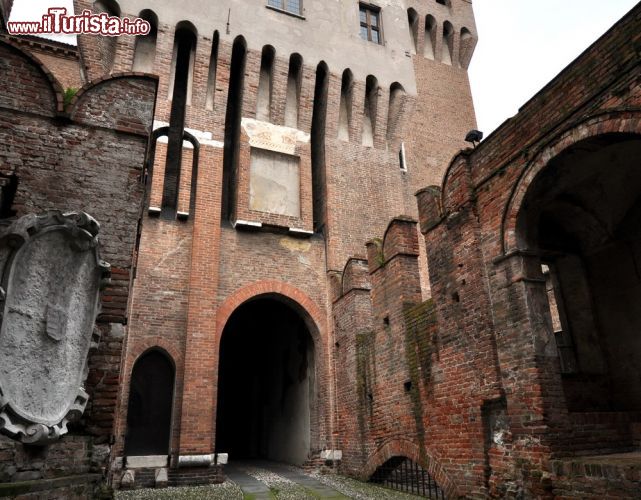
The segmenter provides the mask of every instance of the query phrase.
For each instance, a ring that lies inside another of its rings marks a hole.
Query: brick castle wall
[[[101,294],[101,313],[96,324],[102,334],[100,347],[91,354],[86,388],[90,396],[90,402],[81,421],[72,425],[71,435],[41,452],[33,453],[3,437],[0,469],[3,482],[56,478],[103,471],[106,467],[115,410],[130,277],[134,264],[132,259],[144,190],[141,179],[145,150],[153,114],[156,80],[152,77],[129,74],[117,76],[86,86],[67,107],[63,107],[62,89],[50,72],[41,62],[24,52],[21,46],[0,39],[0,60],[4,77],[0,85],[0,112],[3,125],[0,131],[4,147],[0,153],[1,173],[4,177],[14,176],[18,181],[11,209],[17,217],[53,209],[65,211],[82,210],[95,217],[100,223],[101,257],[112,265],[112,282]],[[90,483],[98,477],[88,476]]]

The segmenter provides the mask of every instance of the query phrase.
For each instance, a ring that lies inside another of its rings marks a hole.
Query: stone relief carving
[[[0,431],[24,443],[42,444],[56,439],[67,432],[67,424],[79,418],[85,409],[88,397],[82,386],[87,375],[87,359],[90,348],[96,346],[100,336],[94,326],[99,307],[99,291],[108,281],[110,265],[100,260],[98,246],[99,223],[84,212],[65,213],[52,211],[41,215],[28,215],[0,226]]]
[[[310,140],[310,135],[299,130],[243,117],[241,121],[241,126],[248,137],[250,146],[256,148],[282,153],[294,156],[297,143],[308,143]]]

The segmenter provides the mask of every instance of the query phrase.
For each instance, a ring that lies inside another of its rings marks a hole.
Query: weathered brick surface
[[[444,304],[424,302],[428,292],[426,248],[412,219],[399,218],[384,235],[390,219],[402,214],[416,218],[415,190],[440,179],[451,156],[464,145],[463,136],[475,125],[464,57],[459,31],[465,27],[476,37],[470,3],[454,0],[449,7],[426,0],[408,2],[422,17],[433,15],[437,22],[435,61],[423,56],[424,32],[420,29],[413,59],[417,90],[391,103],[389,86],[378,88],[372,147],[362,145],[366,81],[353,82],[349,141],[337,138],[343,67],[329,67],[323,186],[315,199],[323,204],[322,231],[304,237],[287,234],[287,228],[313,230],[312,148],[308,142],[294,145],[300,160],[301,218],[249,211],[248,196],[251,149],[242,135],[232,218],[263,222],[262,232],[233,228],[221,214],[225,122],[233,38],[220,26],[213,109],[205,106],[213,33],[196,33],[190,101],[186,107],[185,125],[196,134],[197,149],[183,149],[178,208],[189,215],[173,221],[146,210],[161,207],[167,145],[159,140],[151,147],[145,174],[130,145],[149,133],[144,116],[153,111],[155,121],[169,123],[172,103],[170,70],[176,29],[160,11],[153,73],[159,77],[155,107],[136,95],[144,89],[145,76],[125,74],[133,67],[135,37],[104,38],[79,35],[77,81],[72,53],[50,66],[65,88],[87,80],[95,82],[80,92],[66,111],[75,125],[97,128],[92,137],[74,131],[75,150],[82,151],[88,164],[107,155],[100,190],[118,190],[120,197],[96,196],[96,209],[107,214],[116,207],[128,218],[141,206],[130,202],[143,194],[139,178],[148,181],[138,245],[134,233],[116,233],[105,219],[104,234],[118,234],[118,245],[111,238],[103,242],[114,272],[114,281],[103,297],[103,348],[92,358],[91,399],[86,424],[94,433],[116,435],[112,459],[123,455],[131,372],[137,359],[148,349],[159,348],[172,358],[176,372],[170,455],[209,453],[214,451],[219,343],[227,318],[244,302],[260,295],[279,296],[293,304],[309,324],[314,342],[317,392],[312,404],[311,459],[322,449],[343,449],[345,470],[362,477],[372,473],[381,462],[399,453],[421,463],[450,494],[478,487],[478,479],[464,465],[472,459],[474,474],[484,467],[480,422],[481,393],[474,395],[477,408],[464,418],[452,416],[448,397],[453,394],[456,408],[464,407],[466,394],[478,388],[479,378],[496,376],[492,368],[483,366],[483,375],[465,373],[483,363],[454,338],[459,327],[486,351],[489,336],[475,335],[474,322],[488,320],[480,310],[461,320],[453,313],[442,351],[435,318],[447,314]],[[467,307],[480,293],[484,281],[469,268],[458,270],[459,258],[444,251],[429,257],[437,269],[433,283],[440,284],[450,270],[470,285],[458,298]],[[284,125],[289,57],[274,40],[276,56],[273,64],[270,115],[273,124]],[[311,133],[317,61],[302,61],[297,128],[305,134]],[[251,47],[247,53],[241,117],[256,118],[261,48]],[[452,65],[441,62],[443,26],[449,20],[454,26]],[[433,444],[435,433],[447,436],[452,428],[460,435],[469,427],[473,434]],[[368,264],[364,261],[366,241],[386,235],[384,244],[371,248]],[[197,471],[180,481],[217,480]],[[398,154],[403,141],[407,155],[407,171],[402,171]],[[104,135],[119,132],[119,148],[112,149]],[[480,259],[477,248],[467,248],[463,259]],[[91,7],[89,0],[75,0],[76,11]],[[116,93],[133,97],[125,104],[113,99]],[[51,99],[33,104],[41,115]],[[63,192],[58,199],[73,201],[73,193]],[[33,159],[34,170],[43,168],[41,159]],[[61,112],[61,100],[48,113]],[[433,380],[448,380],[436,390]],[[423,410],[431,406],[438,409],[429,415]],[[456,458],[447,457],[448,450],[456,450]],[[134,274],[130,255],[138,262]],[[113,400],[119,405],[114,421]],[[187,190],[195,179],[195,192]],[[131,295],[126,285],[133,279]],[[114,471],[117,485],[121,471]]]
[[[389,89],[380,89],[373,148],[361,146],[365,82],[356,82],[353,103],[350,142],[337,140],[341,68],[330,68],[326,136],[327,164],[326,201],[329,213],[324,237],[298,238],[277,232],[253,232],[230,228],[226,220],[221,220],[220,194],[223,157],[222,145],[202,145],[198,163],[196,203],[186,222],[144,217],[126,350],[126,362],[123,372],[116,448],[121,453],[126,427],[126,406],[130,373],[136,359],[149,347],[158,346],[175,358],[177,378],[171,454],[207,453],[213,449],[219,337],[224,327],[219,318],[237,294],[277,294],[289,289],[304,301],[303,308],[314,320],[318,397],[313,414],[312,451],[335,447],[336,425],[332,417],[334,359],[327,350],[333,343],[333,325],[327,319],[332,309],[330,284],[327,271],[342,269],[350,255],[364,253],[363,241],[383,233],[389,219],[401,213],[415,213],[413,192],[421,183],[420,165],[404,174],[399,167],[398,150],[401,138],[409,139],[399,128],[388,151],[387,134]],[[223,141],[232,45],[221,37],[218,49],[213,110],[204,106],[212,41],[210,36],[198,34],[195,53],[191,100],[186,110],[186,127],[210,133],[213,141]],[[311,153],[309,144],[298,144],[295,151],[300,158],[302,215],[299,219],[249,211],[247,202],[250,155],[246,137],[242,136],[234,218],[255,221],[274,227],[312,230]],[[160,122],[170,122],[170,67],[175,27],[165,24],[160,14],[154,70],[160,77],[155,117]],[[289,55],[277,51],[272,78],[271,119],[274,124],[284,124]],[[302,64],[297,128],[306,134],[311,131],[316,65]],[[261,51],[249,50],[247,54],[242,108],[242,117],[255,118]],[[156,144],[149,206],[159,207],[166,146]],[[133,57],[133,43],[124,36],[117,46],[113,71],[127,71]],[[401,114],[391,119],[391,123],[405,123],[404,116],[411,112],[415,98],[407,95],[400,108]],[[92,41],[82,41],[81,53],[92,54],[90,46]],[[206,216],[208,229],[200,229],[196,219]],[[459,139],[447,146],[450,156],[460,145]],[[215,339],[208,324],[215,318],[218,327]]]
[[[307,142],[294,145],[301,165],[301,218],[254,212],[248,206],[251,148],[242,134],[230,217],[264,223],[260,232],[234,228],[222,214],[224,136],[233,38],[220,26],[213,108],[206,105],[212,34],[196,33],[190,101],[185,109],[185,125],[194,131],[196,149],[183,148],[178,210],[189,215],[173,220],[146,209],[161,206],[167,146],[159,141],[152,145],[145,173],[142,168],[151,115],[158,123],[171,121],[170,67],[176,29],[160,16],[153,73],[160,77],[154,106],[152,79],[131,72],[136,38],[104,39],[80,35],[77,55],[35,43],[29,50],[49,66],[49,71],[11,46],[1,45],[0,122],[2,173],[21,177],[14,206],[18,215],[48,208],[83,209],[100,219],[103,257],[113,265],[113,282],[102,295],[101,346],[91,357],[88,384],[91,400],[76,437],[49,452],[61,453],[59,471],[101,470],[87,461],[89,448],[115,434],[111,459],[123,455],[131,372],[137,359],[148,349],[162,349],[172,360],[176,370],[170,456],[211,453],[215,448],[219,343],[226,323],[237,307],[256,296],[280,296],[304,316],[314,340],[317,391],[311,407],[311,458],[322,449],[343,449],[342,470],[367,479],[387,459],[401,454],[422,465],[451,497],[634,497],[640,484],[637,467],[581,462],[580,455],[628,449],[635,441],[636,412],[570,412],[566,406],[557,358],[551,352],[541,300],[540,262],[519,250],[516,219],[530,184],[551,158],[584,138],[610,133],[641,133],[639,78],[641,8],[637,8],[478,147],[451,158],[475,123],[466,70],[477,35],[469,2],[454,0],[443,6],[431,0],[407,0],[418,16],[415,45],[407,50],[414,64],[417,93],[404,95],[392,106],[389,87],[378,89],[372,146],[362,145],[366,81],[354,81],[347,141],[338,137],[342,67],[329,67],[325,140],[325,166],[320,193],[313,193],[313,149]],[[284,125],[289,57],[275,42],[270,114],[272,124]],[[297,129],[311,133],[317,61],[302,61]],[[256,118],[261,50],[251,46],[247,52],[241,117]],[[19,473],[46,475],[48,470],[30,458],[22,470],[8,468],[20,450],[4,439],[0,473],[14,481]],[[219,468],[169,471],[171,484],[219,481]],[[313,197],[322,203],[321,231],[304,237],[288,235],[287,228],[312,230]],[[452,23],[451,65],[442,61],[444,25]],[[62,89],[90,80],[64,110]],[[426,53],[425,18],[434,17],[433,57]],[[408,171],[400,170],[398,151],[404,142]],[[89,0],[75,0],[76,10],[91,6]],[[135,225],[144,206],[137,245]],[[426,301],[428,266],[432,299]],[[424,238],[417,238],[417,215]],[[116,486],[122,473],[114,468]]]
[[[449,383],[447,404],[428,405],[434,448],[438,449],[446,469],[467,480],[461,482],[461,489],[475,495],[507,496],[522,491],[534,496],[570,498],[607,496],[634,497],[638,492],[636,481],[617,481],[617,474],[600,478],[601,465],[587,466],[587,472],[560,470],[552,473],[551,457],[630,450],[630,422],[638,418],[632,414],[569,414],[562,388],[558,358],[545,347],[549,333],[542,318],[548,314],[534,297],[542,292],[535,270],[539,259],[517,250],[516,217],[524,193],[537,174],[557,154],[586,137],[615,132],[640,133],[639,118],[633,108],[639,97],[637,56],[633,47],[638,36],[641,11],[637,8],[521,109],[520,113],[495,132],[478,149],[461,154],[450,164],[441,189],[431,188],[418,194],[421,222],[427,244],[431,284],[437,312],[440,362],[453,368],[435,388]],[[484,450],[483,409],[505,412],[507,425],[501,443],[492,443]],[[435,415],[441,412],[454,412],[463,425],[456,434],[453,420],[441,428]]]
[[[536,256],[518,250],[517,217],[528,187],[552,158],[583,139],[617,133],[641,134],[638,51],[641,8],[636,8],[475,150],[464,151],[451,162],[441,185],[425,188],[417,194],[421,228],[425,238],[433,299],[421,304],[416,289],[416,264],[410,272],[392,266],[387,248],[407,247],[393,232],[369,244],[368,259],[372,281],[371,292],[352,285],[355,273],[350,267],[343,271],[344,288],[333,307],[336,336],[340,341],[336,356],[346,372],[336,374],[341,386],[337,394],[337,413],[344,456],[343,471],[367,477],[388,458],[402,454],[422,464],[451,496],[511,498],[521,496],[537,498],[639,498],[638,458],[601,457],[586,459],[582,456],[631,451],[639,412],[571,412],[565,399],[556,347],[550,348],[550,334],[544,320],[547,304],[535,298],[542,296],[541,264]],[[361,317],[371,307],[371,323]],[[414,298],[407,305],[403,292]],[[403,381],[410,394],[402,393]],[[398,325],[398,310],[404,313]]]
[[[95,217],[100,223],[101,257],[112,265],[112,282],[101,294],[101,312],[96,325],[102,335],[100,346],[90,354],[86,389],[90,395],[90,401],[81,421],[73,424],[71,435],[39,451],[31,450],[2,437],[0,468],[3,482],[82,475],[88,472],[104,472],[109,454],[109,438],[112,434],[118,385],[131,272],[134,265],[133,256],[144,191],[141,181],[148,133],[151,125],[157,81],[152,77],[122,76],[86,86],[80,98],[63,110],[61,88],[49,70],[22,50],[22,45],[0,40],[0,64],[3,68],[0,89],[0,161],[2,175],[17,177],[18,185],[11,209],[17,216],[54,209],[65,211],[82,210]],[[57,490],[32,494],[24,498],[60,498],[65,495],[87,495],[82,486],[69,486],[62,493]]]
[[[462,478],[447,467],[446,452],[456,446],[461,462],[470,456],[463,453],[468,441],[449,438],[444,434],[457,425],[469,425],[449,407],[447,414],[441,414],[443,403],[456,404],[451,398],[456,392],[457,384],[466,382],[459,377],[450,384],[438,385],[455,369],[457,378],[462,373],[460,357],[443,360],[434,304],[431,300],[421,302],[418,266],[418,240],[412,219],[397,218],[390,224],[383,240],[373,240],[368,245],[368,261],[371,286],[364,279],[361,261],[351,261],[344,271],[342,296],[334,303],[334,318],[338,343],[336,356],[341,368],[338,374],[337,410],[344,459],[341,464],[341,471],[367,479],[379,466],[394,456],[405,456],[421,464],[451,497],[463,490]],[[445,449],[440,447],[441,439],[446,440]]]

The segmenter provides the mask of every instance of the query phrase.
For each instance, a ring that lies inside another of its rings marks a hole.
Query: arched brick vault
[[[26,59],[35,67],[36,67],[43,76],[48,82],[55,101],[53,104],[53,109],[54,113],[62,113],[64,109],[64,105],[63,88],[59,82],[52,73],[37,56],[28,51],[26,51],[17,43],[11,40],[5,39],[0,40],[0,44],[5,46],[19,53],[22,57]]]
[[[513,188],[502,215],[501,232],[502,255],[519,250],[517,239],[517,219],[524,198],[530,185],[536,177],[548,164],[550,160],[569,147],[581,141],[605,134],[618,133],[641,134],[641,108],[621,110],[610,110],[606,112],[588,117],[581,121],[573,124],[553,137],[538,149],[530,161],[523,170]]]
[[[263,280],[253,283],[236,291],[226,299],[218,309],[216,323],[216,337],[219,344],[225,325],[234,311],[242,304],[250,299],[262,296],[281,296],[291,300],[298,306],[297,310],[305,319],[315,343],[315,348],[323,352],[324,348],[322,342],[325,332],[325,316],[320,309],[309,296],[297,288],[283,282]]]
[[[216,319],[216,344],[218,351],[217,358],[220,353],[220,343],[224,329],[230,317],[237,308],[249,300],[259,298],[272,298],[282,301],[293,308],[303,319],[313,340],[315,356],[316,378],[316,396],[311,408],[311,452],[327,447],[332,439],[331,424],[330,382],[328,373],[329,365],[327,343],[326,315],[308,295],[296,287],[283,282],[272,280],[261,280],[234,291],[218,308]],[[213,377],[216,385],[218,378],[218,369]],[[217,405],[217,388],[214,395],[214,404]]]
[[[132,79],[139,78],[155,80],[159,80],[157,75],[149,73],[128,71],[130,72],[121,72],[111,73],[102,77],[89,81],[82,86],[75,94],[66,106],[66,110],[70,116],[75,110],[77,102],[89,91],[101,84],[111,82],[118,79]]]
[[[459,495],[455,483],[452,482],[436,459],[426,452],[422,459],[418,445],[406,440],[400,439],[392,439],[381,446],[369,457],[363,470],[363,480],[368,480],[374,473],[378,467],[382,465],[391,458],[399,456],[406,457],[418,464],[426,470],[443,490],[447,498],[457,498]]]

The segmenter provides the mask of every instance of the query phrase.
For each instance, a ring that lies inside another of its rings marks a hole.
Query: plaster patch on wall
[[[294,128],[280,126],[248,118],[242,118],[241,127],[248,137],[250,146],[256,148],[292,155],[295,155],[296,143],[309,143],[310,139],[310,135]]]
[[[261,149],[252,149],[251,154],[250,181],[250,196],[249,205],[251,210],[295,217],[300,217],[300,178],[298,157]]]
[[[279,241],[280,246],[284,248],[293,252],[308,252],[311,247],[311,242],[307,240],[297,240],[290,238],[281,238]]]

